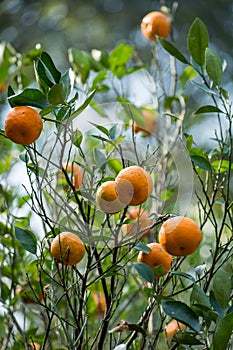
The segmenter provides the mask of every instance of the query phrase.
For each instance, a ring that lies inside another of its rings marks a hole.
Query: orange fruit
[[[0,82],[0,94],[1,94],[5,91],[7,87],[7,84],[4,80],[1,84]]]
[[[156,36],[159,36],[163,38],[167,38],[170,33],[171,29],[171,20],[168,15],[165,14],[159,11],[152,11],[145,15],[141,23],[141,31],[144,37],[149,40],[154,41],[156,41]]]
[[[118,194],[116,189],[116,185],[115,181],[107,181],[103,183],[102,183],[100,187],[98,189],[96,195],[96,202],[99,208],[104,212],[110,214],[116,213],[122,210],[126,205],[119,200]]]
[[[77,164],[72,162],[68,162],[66,165],[64,162],[63,167],[69,176],[74,187],[77,192],[82,185],[83,181],[83,177],[84,171],[82,167]],[[68,191],[69,187],[66,181],[65,176],[60,170],[57,175],[58,183],[59,184],[61,184],[64,190],[67,191]]]
[[[50,251],[54,259],[66,265],[72,266],[80,262],[83,258],[85,254],[85,248],[84,244],[80,238],[75,234],[68,232],[63,232],[59,234],[52,240]]]
[[[159,241],[162,247],[170,254],[176,256],[186,256],[193,253],[198,247],[202,239],[202,233],[198,225],[192,219],[185,217],[181,216],[177,216],[169,219],[163,223],[159,232]]]
[[[170,343],[171,342],[174,335],[180,330],[186,329],[185,328],[186,326],[180,322],[174,319],[172,319],[165,327],[165,332],[168,343]]]
[[[94,299],[95,309],[97,316],[103,317],[106,311],[106,302],[105,297],[103,292],[99,291],[95,291],[92,293],[93,301]]]
[[[12,141],[18,144],[24,145],[28,145],[32,143],[38,139],[41,133],[43,126],[43,122],[41,117],[39,113],[30,107],[24,106],[19,106],[11,109],[7,115],[5,122],[5,133],[8,138]]]
[[[146,245],[151,249],[148,254],[141,251],[139,252],[137,260],[139,262],[145,263],[146,264],[154,270],[155,268],[159,266],[163,266],[163,270],[162,275],[168,274],[167,273],[171,267],[172,260],[172,256],[165,251],[159,243],[155,242],[148,244]],[[160,277],[160,276],[155,273],[155,277]]]
[[[126,218],[135,220],[135,222],[130,223],[122,225],[122,230],[124,234],[128,234],[129,236],[133,236],[137,234],[144,229],[149,226],[153,223],[153,219],[148,219],[149,214],[147,210],[140,209],[137,207],[133,207],[128,210],[126,214]],[[152,231],[149,229],[144,232],[142,236],[147,236]]]
[[[135,206],[141,204],[147,200],[151,193],[153,188],[153,184],[152,179],[148,172],[143,169],[142,167],[138,166],[132,166],[125,168],[119,172],[115,180],[116,184],[116,190],[118,194],[120,201],[125,204]]]
[[[137,122],[135,120],[133,124],[132,122],[132,126],[135,133],[142,132],[145,136],[149,136],[155,132],[157,127],[156,119],[155,118],[155,114],[151,111],[147,110],[143,110],[142,113],[143,119]]]
[[[29,345],[31,350],[40,350],[40,344],[34,342],[29,344],[27,345]]]

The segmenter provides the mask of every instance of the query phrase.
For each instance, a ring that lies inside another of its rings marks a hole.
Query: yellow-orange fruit
[[[174,319],[172,319],[165,327],[165,332],[168,343],[170,343],[171,342],[174,335],[180,330],[186,329],[185,328],[186,326],[180,322]]]
[[[121,211],[126,205],[120,201],[116,188],[116,184],[115,181],[107,181],[103,183],[102,183],[100,187],[98,189],[96,195],[96,202],[99,208],[104,212],[110,214],[116,213]]]
[[[138,207],[135,207],[131,208],[127,211],[126,216],[128,219],[132,219],[136,221],[134,222],[122,225],[122,231],[124,234],[128,234],[129,236],[133,236],[145,229],[149,226],[152,225],[153,221],[152,219],[148,219],[149,214],[148,211],[147,211],[143,209],[139,209]],[[152,230],[148,229],[142,234],[143,237],[149,235],[151,231]]]
[[[43,122],[41,117],[39,113],[30,107],[24,106],[19,106],[11,109],[7,115],[5,122],[5,133],[8,138],[14,142],[18,144],[24,145],[28,145],[36,141],[39,137],[43,128]]]
[[[125,168],[119,172],[115,180],[116,184],[116,190],[118,194],[120,201],[125,204],[135,206],[141,204],[147,200],[151,193],[153,188],[153,184],[152,179],[149,173],[140,166],[132,166]]]
[[[143,35],[147,40],[156,41],[156,36],[162,37],[163,38],[167,38],[170,33],[171,29],[171,19],[165,14],[159,11],[152,11],[145,15],[141,23],[141,31]]]
[[[157,128],[157,122],[156,124],[155,114],[151,111],[147,110],[143,110],[142,113],[142,120],[138,121],[139,122],[134,121],[132,124],[133,129],[135,133],[142,132],[145,136],[149,136],[154,134]]]
[[[172,256],[165,251],[158,242],[153,242],[146,245],[151,249],[148,254],[141,251],[139,252],[137,260],[139,262],[145,263],[146,264],[154,270],[155,268],[159,266],[163,266],[163,270],[162,275],[168,274],[167,273],[171,267],[172,260]],[[155,277],[161,277],[160,275],[156,275],[156,273],[155,272]]]
[[[76,191],[79,190],[83,183],[83,179],[84,171],[82,167],[75,163],[69,162],[66,165],[64,162],[63,166],[69,177]],[[65,176],[60,170],[57,175],[58,183],[59,184],[61,184],[64,190],[67,191],[68,191],[69,187],[66,181]]]
[[[175,217],[171,218],[164,222],[161,227],[158,238],[161,245],[169,254],[176,256],[186,256],[193,253],[198,247],[202,239],[202,232],[197,224],[191,219],[186,217],[180,216]]]
[[[85,248],[84,244],[80,238],[75,234],[68,232],[63,232],[59,234],[52,240],[50,251],[54,259],[66,265],[72,266],[80,262],[83,258],[85,254]]]

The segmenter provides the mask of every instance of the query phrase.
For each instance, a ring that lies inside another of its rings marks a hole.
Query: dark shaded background
[[[141,59],[147,59],[149,52],[148,47],[149,43],[142,37],[140,30],[140,22],[143,16],[149,11],[159,9],[162,3],[170,7],[176,2],[174,1],[128,0],[55,0],[51,1],[45,0],[5,0],[0,2],[0,40],[9,41],[19,52],[25,52],[33,48],[37,43],[41,43],[44,49],[52,55],[61,66],[67,61],[67,48],[72,47],[89,50],[94,48],[103,49],[112,49],[119,41],[125,41],[137,47]],[[225,58],[231,64],[233,50],[232,46],[233,30],[233,0],[180,0],[173,28],[173,40],[180,49],[186,50],[186,38],[188,30],[193,20],[198,16],[204,21],[209,31],[211,43],[218,51],[221,58]]]

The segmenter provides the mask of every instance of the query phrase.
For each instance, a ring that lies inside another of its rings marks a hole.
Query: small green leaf
[[[73,141],[72,141],[75,146],[78,147],[80,146],[83,138],[82,133],[81,134],[80,130],[77,130],[73,133],[72,138]]]
[[[222,267],[216,273],[213,282],[213,290],[216,300],[220,306],[224,309],[226,308],[229,302],[231,293],[231,281],[229,276]]]
[[[207,94],[217,96],[217,93],[209,88],[204,84],[202,83],[198,83],[194,81],[190,82],[195,86],[207,93]]]
[[[108,160],[108,163],[107,163],[109,167],[115,171],[117,175],[120,171],[121,171],[123,167],[122,166],[122,162],[119,160],[114,158],[110,158],[112,159]]]
[[[55,105],[63,104],[64,102],[64,97],[63,84],[54,84],[51,88],[48,93],[48,100],[50,104]]]
[[[37,250],[37,245],[36,238],[32,232],[28,230],[21,229],[20,227],[15,226],[15,235],[17,239],[27,251],[33,254],[36,254]]]
[[[149,253],[151,250],[147,245],[142,242],[137,242],[135,246],[135,244],[130,245],[135,249],[141,251],[147,254],[149,254]]]
[[[154,273],[152,269],[147,265],[145,263],[135,262],[133,264],[135,268],[142,278],[147,281],[151,283],[153,283],[154,279]]]
[[[209,77],[217,87],[218,86],[221,84],[222,80],[223,71],[222,68],[222,63],[220,59],[216,53],[212,50],[208,48],[206,50],[206,70]]]
[[[218,319],[215,331],[214,330],[213,341],[213,350],[224,350],[228,349],[228,344],[230,347],[229,341],[232,334],[233,328],[233,312],[231,312],[223,317]]]
[[[186,67],[179,77],[180,81],[181,88],[184,89],[187,83],[193,79],[197,76],[197,71],[191,66],[187,66],[189,67]]]
[[[10,102],[11,107],[20,106],[31,106],[43,109],[44,108],[48,106],[48,102],[45,96],[40,90],[32,88],[28,88],[23,91],[17,95],[12,95],[8,98],[9,104]]]
[[[223,310],[219,304],[218,303],[214,294],[213,290],[210,291],[210,297],[209,295],[211,305],[214,311],[215,312],[222,317],[224,316],[224,314]]]
[[[94,123],[90,122],[90,124],[97,128],[99,130],[106,135],[109,136],[109,132],[107,128],[106,128],[102,125],[101,125]]]
[[[202,106],[197,109],[193,114],[195,115],[207,113],[225,113],[218,108],[218,107],[210,105],[204,105],[206,106]]]
[[[102,152],[97,149],[99,148],[94,148],[94,157],[97,167],[101,169],[103,171],[105,169],[107,160],[106,160],[105,156]]]
[[[189,152],[193,144],[193,136],[191,135],[187,135],[186,142],[186,147]]]
[[[172,56],[179,60],[180,61],[185,64],[189,64],[189,63],[182,53],[172,44],[168,41],[160,37],[158,37],[158,40],[163,48]]]
[[[170,271],[171,274],[186,278],[187,279],[192,280],[190,281],[195,282],[195,278],[191,275],[183,272],[177,271]]]
[[[230,167],[230,162],[227,160],[217,160],[211,163],[211,164],[213,168],[216,173],[223,173],[229,171],[230,168],[232,171],[232,164]]]
[[[193,336],[187,332],[182,331],[178,331],[174,336],[172,340],[180,344],[189,345],[201,345],[202,343],[197,339]]]
[[[74,48],[70,48],[68,51],[69,60],[72,65],[74,69],[80,76],[83,84],[87,81],[91,68],[91,58],[89,53],[85,51],[76,49]]]
[[[163,300],[162,303],[162,307],[164,312],[171,317],[185,324],[195,331],[200,333],[201,329],[201,326],[195,313],[189,306],[184,303],[179,301],[169,300]]]
[[[48,53],[44,51],[43,51],[40,57],[41,62],[43,63],[47,71],[47,74],[48,76],[54,84],[58,84],[60,82],[61,74],[56,67],[52,59]]]
[[[211,307],[211,305],[208,297],[205,293],[201,287],[196,284],[195,283],[191,294],[190,299],[191,304],[195,304],[202,305],[210,309]]]
[[[125,74],[127,73],[126,66],[126,65],[132,56],[133,52],[133,47],[129,45],[122,43],[118,45],[118,46],[114,48],[110,54],[108,59],[111,72],[120,79],[122,79]]]
[[[86,98],[82,104],[71,114],[70,118],[70,122],[74,120],[90,103],[94,96],[96,92],[96,90],[93,90]]]
[[[194,60],[199,66],[203,66],[205,62],[205,56],[206,48],[208,47],[209,37],[207,29],[204,23],[197,17],[192,24],[189,30],[188,37],[188,49],[190,54]]]

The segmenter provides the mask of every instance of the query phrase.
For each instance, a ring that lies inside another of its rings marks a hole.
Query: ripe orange
[[[125,168],[119,172],[115,180],[116,184],[116,190],[119,196],[120,201],[125,204],[135,206],[141,204],[147,200],[151,193],[153,188],[153,184],[152,179],[148,172],[139,166],[132,166]]]
[[[165,251],[158,242],[153,242],[146,245],[151,249],[148,254],[141,251],[139,252],[138,256],[137,261],[140,262],[144,263],[151,267],[153,270],[157,267],[161,265],[163,266],[163,270],[162,275],[168,274],[167,273],[171,267],[172,260],[172,256]],[[160,277],[160,276],[155,274],[155,277]]]
[[[152,11],[145,15],[141,23],[141,31],[144,37],[149,40],[154,41],[156,41],[156,35],[161,37],[163,38],[167,38],[170,33],[171,29],[171,19],[165,14],[159,11]]]
[[[93,301],[94,299],[95,309],[97,316],[102,317],[103,317],[106,311],[106,302],[105,297],[103,293],[104,292],[99,291],[95,291],[92,293]]]
[[[30,107],[24,106],[19,106],[11,109],[8,114],[6,118],[5,125],[5,133],[8,138],[14,142],[18,144],[24,145],[28,145],[32,143],[38,139],[41,133],[43,126],[43,122],[41,117],[39,113]]]
[[[157,125],[155,117],[155,114],[151,111],[147,110],[143,110],[142,113],[143,119],[138,122],[138,124],[135,120],[132,124],[133,129],[135,133],[142,132],[146,136],[148,136],[153,135],[157,128]]]
[[[186,326],[180,322],[174,319],[172,319],[165,327],[165,328],[166,337],[169,344],[171,342],[173,337],[179,330],[183,330]]]
[[[0,94],[1,94],[5,91],[7,87],[7,84],[4,80],[1,84],[0,82]]]
[[[116,185],[115,181],[107,181],[103,183],[102,183],[100,187],[98,189],[96,195],[96,202],[99,208],[104,212],[110,214],[116,213],[122,210],[126,205],[119,200],[118,194],[116,189]]]
[[[202,233],[200,229],[196,223],[192,219],[185,217],[181,216],[177,216],[169,219],[163,223],[159,232],[159,241],[162,247],[170,254],[176,256],[186,256],[193,253],[198,247],[202,239]]]
[[[40,344],[34,342],[29,344],[27,345],[29,345],[31,350],[40,350]]]
[[[82,186],[83,180],[83,176],[84,172],[82,167],[77,164],[72,162],[68,162],[68,164],[63,164],[63,166],[70,178],[72,183],[74,185],[76,192]],[[68,191],[69,187],[66,181],[64,174],[60,171],[57,173],[58,184],[61,184],[64,190],[67,191]]]
[[[75,234],[68,232],[62,232],[55,237],[52,242],[50,250],[51,254],[55,260],[62,263],[66,265],[72,266],[80,262],[83,258],[85,254],[85,248],[84,244],[80,238]]]
[[[149,226],[153,223],[153,219],[148,219],[149,214],[147,210],[140,209],[137,207],[132,207],[134,208],[130,208],[126,214],[127,219],[131,219],[135,220],[135,222],[129,223],[122,226],[122,230],[124,234],[128,234],[130,236],[136,235],[137,234],[144,229]],[[152,231],[149,229],[144,232],[142,236],[147,236]]]

